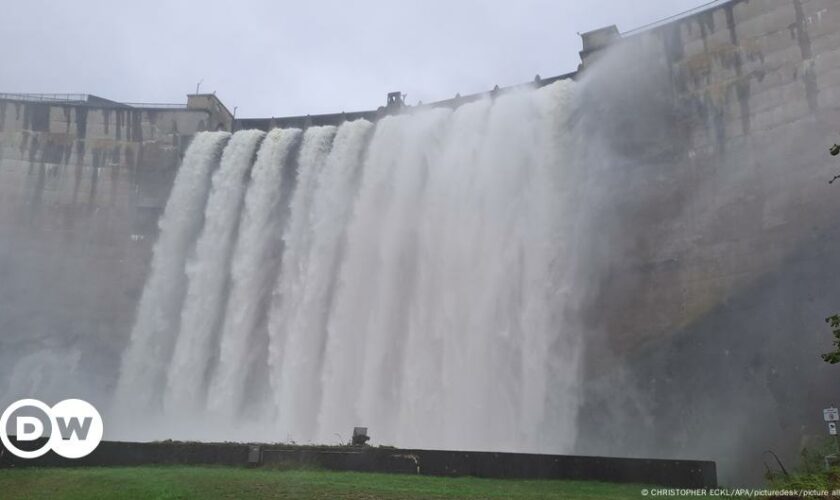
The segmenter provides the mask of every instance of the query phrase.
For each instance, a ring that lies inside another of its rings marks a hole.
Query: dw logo
[[[7,450],[20,458],[29,459],[40,457],[51,449],[60,456],[71,459],[81,458],[91,453],[99,444],[103,435],[103,421],[97,409],[86,401],[78,399],[67,399],[59,402],[51,408],[41,401],[34,399],[22,399],[11,404],[0,417],[0,440]],[[44,445],[36,449],[21,449],[10,441],[11,434],[15,436],[18,446],[44,437],[48,438]]]

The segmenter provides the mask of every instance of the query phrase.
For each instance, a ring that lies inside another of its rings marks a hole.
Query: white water
[[[578,407],[580,341],[577,329],[563,320],[572,249],[566,247],[570,217],[572,151],[566,126],[574,84],[564,81],[541,89],[508,94],[451,109],[424,110],[383,119],[375,125],[363,120],[305,131],[274,131],[263,141],[243,206],[243,178],[261,134],[242,131],[233,137],[214,180],[204,227],[187,269],[189,287],[166,386],[151,378],[152,390],[166,392],[162,437],[167,423],[209,409],[222,419],[197,438],[243,439],[243,414],[256,408],[260,441],[335,442],[358,425],[368,426],[376,442],[404,446],[564,452],[573,445]],[[283,170],[296,166],[294,193],[283,202]],[[225,288],[231,274],[229,298]]]
[[[212,176],[212,186],[205,212],[205,222],[193,256],[187,263],[188,288],[181,316],[180,331],[175,344],[164,393],[163,405],[166,413],[186,412],[190,414],[198,411],[203,403],[208,367],[214,352],[218,322],[224,311],[224,298],[228,275],[228,266],[243,200],[248,180],[248,175],[256,149],[264,134],[258,131],[244,131],[234,134],[224,152],[219,169]]]
[[[260,354],[267,346],[267,339],[257,328],[261,312],[265,307],[266,297],[273,283],[273,276],[279,264],[281,236],[284,219],[281,205],[284,188],[284,171],[292,151],[299,139],[300,131],[276,129],[266,135],[253,168],[251,185],[246,194],[237,242],[231,265],[231,290],[221,332],[218,364],[208,392],[208,408],[214,412],[233,417],[243,403],[249,367],[258,361]]]
[[[319,183],[319,178],[327,159],[336,131],[336,127],[310,127],[305,134],[298,161],[297,185],[291,202],[289,220],[283,237],[284,245],[282,269],[274,298],[271,326],[276,335],[282,322],[281,317],[293,310],[299,309],[304,295],[310,252],[312,248],[314,215],[312,209]],[[285,417],[287,429],[295,426],[290,423],[296,415],[311,413],[304,408],[314,400],[303,392],[306,388],[287,383],[277,388],[278,406],[287,409],[282,413]],[[302,371],[311,366],[311,354],[302,354],[297,357],[298,363],[289,363],[276,369],[279,380],[290,380],[282,372]],[[305,328],[291,332],[287,344],[291,346],[305,345],[312,346],[312,342],[306,344]],[[304,421],[299,423],[301,433],[311,433],[308,422]],[[308,377],[318,376],[310,371]]]
[[[186,283],[185,266],[188,252],[202,226],[204,209],[210,185],[210,176],[224,142],[229,138],[229,134],[222,132],[198,134],[187,150],[185,158],[177,173],[170,196],[160,220],[160,236],[155,246],[149,276],[142,294],[129,344],[124,353],[120,377],[115,394],[115,406],[121,411],[130,412],[136,409],[145,410],[159,406],[161,392],[165,383],[169,358],[175,340]]]
[[[322,166],[318,165],[323,155],[321,135],[330,131],[324,130],[307,137],[313,144],[304,144],[307,161],[300,165],[313,172],[302,171],[306,176],[315,175],[314,181],[308,184],[311,194],[304,192],[293,218],[291,229],[302,232],[297,234],[287,233],[287,247],[275,302],[269,324],[269,362],[278,411],[278,426],[281,438],[288,435],[304,441],[311,440],[318,404],[321,354],[342,251],[344,230],[350,217],[364,147],[372,124],[363,120],[343,124],[336,133],[331,149]],[[310,155],[307,146],[316,149]]]

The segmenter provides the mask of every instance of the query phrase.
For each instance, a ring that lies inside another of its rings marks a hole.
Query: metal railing
[[[5,100],[31,102],[53,104],[82,104],[94,106],[109,106],[138,108],[161,109],[187,109],[186,103],[158,103],[132,102],[126,103],[113,101],[88,94],[49,94],[27,93],[0,93],[0,100]]]
[[[169,109],[186,109],[188,104],[170,103],[145,103],[127,102],[125,103],[120,103],[127,106],[139,108],[146,108]]]
[[[622,36],[631,36],[667,24],[676,20],[684,18],[703,11],[712,9],[730,2],[732,0],[713,0],[688,10],[644,25],[621,33]]]
[[[0,99],[9,100],[40,102],[87,102],[88,98],[88,94],[44,94],[22,93],[0,93]]]

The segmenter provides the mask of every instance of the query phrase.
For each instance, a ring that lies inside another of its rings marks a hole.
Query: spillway
[[[233,416],[243,401],[250,367],[259,359],[259,354],[267,347],[267,336],[259,334],[257,325],[265,308],[267,293],[273,284],[272,276],[278,267],[281,254],[281,233],[285,215],[281,205],[286,200],[283,195],[290,191],[284,178],[285,167],[290,163],[289,159],[300,136],[300,131],[276,129],[270,132],[265,139],[253,168],[253,186],[247,192],[241,217],[239,234],[231,264],[231,289],[220,335],[218,365],[213,375],[208,396],[208,407],[213,411]]]
[[[564,172],[574,161],[566,128],[576,84],[563,81],[538,89],[527,89],[449,109],[422,109],[372,122],[357,119],[332,128],[276,129],[267,134],[244,130],[231,136],[209,185],[207,149],[221,140],[220,134],[200,133],[189,151],[166,208],[155,255],[164,254],[178,239],[178,251],[167,261],[165,272],[185,281],[165,290],[167,308],[181,310],[152,331],[143,305],[123,364],[116,403],[130,399],[138,384],[149,390],[162,438],[172,426],[189,430],[187,438],[246,439],[259,429],[261,440],[333,443],[357,424],[371,427],[375,442],[405,446],[563,452],[574,444],[578,401],[573,388],[579,385],[581,345],[577,328],[565,324],[561,314],[568,274],[564,268]],[[163,366],[141,384],[138,380],[138,361],[146,355]],[[152,272],[143,297],[160,293],[162,277]],[[192,207],[177,226],[166,218],[182,204]],[[186,179],[186,170],[203,165],[202,175]]]
[[[164,409],[169,412],[198,411],[204,403],[206,374],[217,343],[218,325],[223,314],[229,275],[228,271],[238,223],[245,194],[246,180],[258,144],[264,133],[257,131],[245,131],[234,135],[223,153],[220,166],[212,178],[212,187],[205,212],[203,229],[196,243],[194,252],[186,267],[188,287],[181,315],[180,331],[176,338],[163,395]]]

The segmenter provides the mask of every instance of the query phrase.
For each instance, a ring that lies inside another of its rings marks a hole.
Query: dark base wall
[[[78,460],[64,459],[51,452],[37,459],[25,460],[13,456],[0,445],[0,468],[41,466],[132,466],[157,464],[176,465],[218,465],[313,466],[334,470],[417,474],[439,476],[472,476],[490,478],[531,479],[562,479],[636,483],[688,488],[712,488],[717,486],[716,465],[710,461],[671,460],[483,452],[401,449],[386,447],[309,447],[262,444],[171,442],[137,443],[104,441],[91,455]]]

